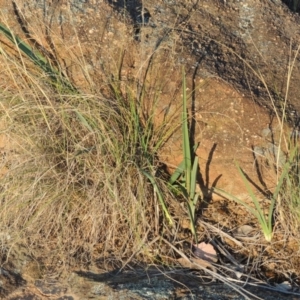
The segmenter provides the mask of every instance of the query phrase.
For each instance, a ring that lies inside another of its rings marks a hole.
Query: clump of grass
[[[274,167],[276,174],[276,185],[273,192],[269,191],[271,195],[269,208],[267,214],[264,213],[258,199],[255,195],[248,180],[239,165],[236,164],[241,177],[254,204],[254,208],[240,199],[221,190],[216,188],[214,190],[244,206],[255,216],[263,232],[266,241],[271,242],[273,235],[275,215],[276,210],[281,216],[281,222],[284,227],[295,228],[299,228],[299,189],[299,185],[298,181],[299,175],[299,170],[298,131],[287,133],[295,140],[289,142],[286,136],[284,125],[287,121],[288,94],[294,66],[300,50],[300,45],[296,51],[293,58],[291,52],[288,68],[285,94],[282,98],[281,110],[276,105],[275,100],[262,75],[255,71],[248,63],[248,66],[261,81],[268,93],[272,108],[277,120],[280,125],[280,134],[277,142],[278,146],[272,144],[271,150],[272,160],[274,160]],[[297,237],[298,234],[297,230],[292,230]],[[283,155],[285,149],[286,159]],[[285,224],[289,224],[287,227]]]
[[[146,93],[144,89],[138,97],[129,87],[125,92],[121,90],[119,82],[111,80],[106,97],[84,93],[65,87],[65,82],[58,81],[53,85],[53,77],[39,76],[40,72],[45,72],[44,66],[34,61],[35,68],[28,67],[33,58],[25,50],[25,57],[12,57],[2,48],[2,62],[11,83],[17,85],[17,89],[9,89],[5,92],[1,90],[1,126],[13,150],[7,157],[8,170],[1,180],[0,198],[2,202],[2,208],[0,212],[0,232],[7,232],[13,244],[25,243],[37,257],[41,248],[44,253],[51,253],[51,258],[66,264],[79,260],[89,262],[98,258],[106,259],[112,255],[121,261],[126,257],[139,254],[145,258],[153,259],[147,247],[148,236],[164,227],[165,220],[172,224],[172,219],[167,208],[168,192],[156,202],[155,194],[159,195],[167,189],[167,184],[157,178],[156,174],[159,164],[156,154],[167,138],[169,133],[166,125],[155,127],[153,121],[155,102],[145,118],[143,118],[144,108],[142,103]],[[22,41],[11,38],[16,47],[23,45]],[[26,47],[28,51],[33,53],[33,49]],[[38,57],[38,62],[44,58]],[[163,209],[157,211],[157,206]]]
[[[183,94],[182,122],[183,150],[183,161],[174,172],[169,181],[170,185],[176,185],[179,190],[183,195],[187,202],[188,213],[190,220],[190,228],[195,240],[196,244],[198,243],[197,235],[195,225],[196,227],[196,210],[198,201],[200,197],[199,193],[196,192],[197,180],[197,176],[199,171],[198,158],[195,154],[198,145],[195,146],[192,152],[188,127],[187,99],[186,90],[186,78],[185,73],[183,68],[182,82],[183,86],[182,90]]]
[[[237,164],[238,171],[242,179],[253,202],[255,209],[242,200],[219,189],[215,188],[215,190],[229,198],[246,207],[249,212],[256,218],[261,228],[265,238],[266,242],[271,242],[273,235],[273,230],[274,224],[273,219],[273,215],[276,202],[278,202],[279,194],[282,191],[284,183],[289,176],[289,174],[291,163],[289,160],[283,167],[283,170],[280,177],[274,192],[271,197],[268,212],[269,213],[265,214],[263,209],[260,204],[259,198],[256,196],[240,166]],[[294,157],[294,152],[290,157],[290,158]]]
[[[290,232],[297,236],[299,232],[300,224],[300,164],[299,145],[297,140],[298,136],[291,138],[288,156],[289,158],[289,169],[286,175],[281,189],[278,196],[278,204],[276,210],[282,227],[286,229],[286,232]]]

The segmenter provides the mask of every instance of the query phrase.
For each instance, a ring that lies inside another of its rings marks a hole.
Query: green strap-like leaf
[[[9,40],[20,50],[35,64],[45,72],[48,74],[48,75],[54,82],[59,83],[71,90],[75,92],[75,88],[60,74],[60,72],[55,69],[51,66],[47,60],[39,51],[35,50],[17,36],[14,35],[7,27],[0,23],[0,32],[2,32],[7,38]]]
[[[196,156],[194,160],[193,167],[191,174],[191,180],[190,185],[191,183],[190,191],[190,195],[191,199],[193,199],[195,194],[195,192],[197,181],[198,162],[198,157]]]
[[[155,191],[158,196],[160,203],[163,209],[165,215],[168,221],[170,226],[173,226],[173,221],[171,216],[169,213],[163,198],[163,196],[155,180],[155,179],[152,175],[147,172],[143,170],[141,170],[142,174],[146,176],[150,181],[153,186]]]

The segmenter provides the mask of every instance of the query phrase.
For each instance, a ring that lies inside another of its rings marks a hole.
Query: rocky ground
[[[116,276],[116,272],[104,273],[83,272],[83,271],[71,273],[65,281],[47,278],[36,280],[29,279],[26,281],[19,278],[18,285],[11,283],[9,288],[7,280],[5,286],[9,290],[9,295],[4,296],[3,299],[18,300],[32,300],[53,299],[57,300],[102,299],[120,299],[128,300],[133,299],[137,300],[148,299],[176,299],[180,300],[199,299],[237,299],[264,299],[268,300],[283,299],[299,299],[299,294],[285,291],[279,292],[279,287],[275,288],[262,284],[254,284],[238,291],[232,288],[227,285],[215,282],[203,282],[203,280],[196,278],[186,270],[176,271],[172,274],[162,275],[160,270],[155,270],[127,272]],[[242,282],[235,287],[242,288]]]
[[[300,33],[300,22],[299,15],[290,11],[288,7],[280,1],[263,0],[191,1],[172,0],[158,1],[91,1],[12,1],[0,0],[2,18],[19,35],[35,42],[40,51],[47,51],[64,66],[67,74],[82,90],[92,89],[105,94],[105,74],[116,73],[121,55],[123,59],[120,75],[125,84],[133,80],[141,80],[140,67],[151,61],[152,66],[149,80],[155,83],[168,78],[168,83],[161,88],[161,101],[157,111],[157,122],[161,121],[165,112],[175,111],[180,103],[181,65],[186,67],[188,85],[191,89],[195,123],[194,130],[195,140],[201,143],[198,152],[202,172],[201,189],[207,199],[202,218],[221,230],[216,236],[224,246],[236,250],[242,258],[251,258],[250,270],[263,265],[263,269],[253,271],[262,281],[269,280],[272,284],[286,282],[294,287],[295,294],[281,286],[283,293],[272,291],[268,288],[249,287],[249,292],[262,299],[298,299],[299,272],[300,266],[298,241],[291,237],[283,241],[280,225],[276,226],[275,243],[272,247],[261,244],[261,234],[253,247],[253,242],[259,230],[252,216],[242,207],[217,195],[211,196],[211,186],[217,186],[251,203],[243,182],[233,163],[236,159],[254,183],[261,188],[273,188],[275,175],[270,168],[261,167],[259,175],[255,166],[256,159],[263,164],[268,158],[257,158],[254,152],[267,151],[275,145],[279,130],[273,111],[272,98],[276,107],[281,111],[287,83],[289,78],[288,132],[298,129],[300,112],[299,90],[300,62],[296,55]],[[35,263],[15,253],[13,265],[2,264],[0,288],[3,299],[242,299],[246,298],[223,283],[213,282],[205,285],[190,274],[161,276],[150,272],[147,276],[131,273],[114,277],[103,277],[102,266],[85,272],[71,272],[62,276],[63,280],[49,276],[42,277]],[[158,155],[170,170],[181,161],[181,134],[180,129]],[[230,228],[237,229],[246,224],[253,226],[255,234],[239,239]],[[225,234],[229,234],[242,244],[232,244]],[[293,74],[288,76],[288,64],[293,62]],[[5,140],[0,140],[2,152],[7,146]],[[130,278],[130,282],[123,282],[124,278]]]

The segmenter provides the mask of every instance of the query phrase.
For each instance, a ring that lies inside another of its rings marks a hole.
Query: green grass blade
[[[147,172],[143,170],[141,170],[142,174],[147,177],[150,181],[158,197],[163,210],[166,217],[168,221],[170,226],[173,226],[173,221],[171,216],[169,213],[163,198],[163,196],[153,176]]]
[[[85,117],[79,112],[76,110],[75,111],[75,112],[79,119],[82,123],[90,132],[94,132],[94,131],[87,121]]]
[[[297,151],[297,147],[295,147],[291,153],[289,157],[289,159],[285,164],[282,172],[275,190],[273,196],[275,199],[277,198],[280,191],[285,178],[286,178],[290,169],[290,167],[295,156]]]
[[[172,186],[180,177],[184,173],[185,167],[185,161],[182,161],[176,169],[169,180],[169,182]]]
[[[190,143],[188,127],[187,103],[186,88],[186,83],[185,72],[183,68],[182,72],[183,88],[183,103],[182,122],[183,142],[184,166],[185,164],[185,174],[186,186],[188,194],[190,194],[191,170],[191,156]]]
[[[33,50],[29,45],[24,42],[18,37],[13,35],[11,31],[6,27],[2,24],[0,22],[0,32],[2,32],[12,43],[16,44],[16,46],[30,58],[34,61],[42,66],[46,65],[47,64],[47,60],[39,53],[37,51],[33,51]]]
[[[256,216],[264,234],[265,238],[267,241],[271,241],[272,235],[272,228],[273,228],[272,224],[273,210],[272,211],[270,215],[269,213],[266,217],[256,196],[255,195],[249,183],[241,169],[236,162],[236,165],[244,183],[251,198],[255,206],[256,210],[254,215]],[[271,203],[270,206],[274,205],[274,199],[271,199]]]
[[[188,212],[190,220],[190,225],[192,233],[195,239],[196,244],[198,244],[197,233],[196,234],[195,217],[195,207],[193,203],[193,201],[189,201],[187,207],[188,205]]]
[[[228,199],[230,199],[244,206],[252,214],[259,219],[259,215],[257,211],[250,206],[249,205],[238,198],[228,193],[223,190],[216,187],[215,187],[212,189],[222,196]]]
[[[256,217],[260,225],[264,235],[265,239],[270,242],[272,238],[273,229],[272,225],[272,221],[273,211],[275,201],[273,198],[271,201],[268,217],[266,217],[260,205],[258,200],[253,191],[247,179],[238,164],[236,162],[236,165],[243,181],[244,182],[248,192],[254,204],[255,208],[256,209],[253,208],[243,201],[234,196],[227,193],[220,189],[216,188],[213,188],[222,195],[222,194],[229,199],[231,199],[240,204],[244,206],[252,215]]]
[[[257,198],[254,193],[250,185],[243,172],[237,163],[236,164],[236,165],[243,181],[252,200],[258,213],[260,216],[264,216],[264,214],[257,199]]]
[[[196,191],[197,178],[198,164],[198,157],[196,156],[193,164],[193,168],[191,174],[191,180],[190,185],[191,183],[190,190],[190,198],[193,199]],[[192,203],[196,204],[195,202]]]
[[[194,206],[195,208],[196,206],[196,205],[199,199],[200,196],[197,192],[194,196],[193,202]]]
[[[0,23],[0,33],[4,34],[8,40],[9,40],[22,52],[35,64],[45,72],[46,72],[51,79],[58,84],[61,84],[66,87],[72,91],[76,90],[69,81],[65,79],[60,72],[59,72],[50,65],[48,61],[39,51],[35,50],[17,36],[14,35],[7,27]]]
[[[193,152],[194,154],[197,150],[200,144],[199,142],[195,144],[194,144],[193,148]]]
[[[275,190],[272,197],[272,201],[270,206],[269,209],[269,216],[273,213],[274,207],[275,205],[275,201],[277,201],[280,191],[281,192],[284,182],[286,181],[290,182],[288,173],[289,173],[291,166],[297,152],[297,147],[295,147],[290,154],[289,157],[288,161],[284,164],[283,170],[280,176]],[[269,217],[269,226],[270,226],[271,220]]]

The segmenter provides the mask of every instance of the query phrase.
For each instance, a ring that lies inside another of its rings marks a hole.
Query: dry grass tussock
[[[7,165],[7,171],[1,179],[1,191],[0,230],[2,234],[1,247],[3,251],[14,252],[20,244],[26,245],[29,252],[38,257],[51,255],[50,259],[65,265],[81,262],[89,262],[101,258],[114,256],[117,261],[129,257],[134,253],[144,260],[153,260],[152,247],[146,247],[154,233],[163,230],[165,220],[154,192],[153,186],[142,172],[153,175],[158,172],[159,166],[156,156],[157,150],[167,139],[170,130],[166,124],[154,127],[151,107],[144,119],[142,115],[142,97],[138,100],[132,92],[123,93],[117,81],[111,81],[106,88],[106,97],[93,94],[82,93],[58,81],[54,83],[22,54],[18,53],[15,57],[2,55],[0,59],[7,88],[1,87],[1,119],[2,135],[6,136],[7,146],[11,149],[2,163]],[[164,191],[164,201],[170,201],[165,182],[156,178],[156,186]],[[154,108],[156,99],[152,102]]]
[[[278,196],[276,210],[276,214],[278,217],[278,222],[284,233],[295,237],[299,237],[300,221],[300,174],[299,163],[300,159],[299,150],[299,142],[291,139],[287,156],[290,162],[290,168],[284,181],[281,191]]]

